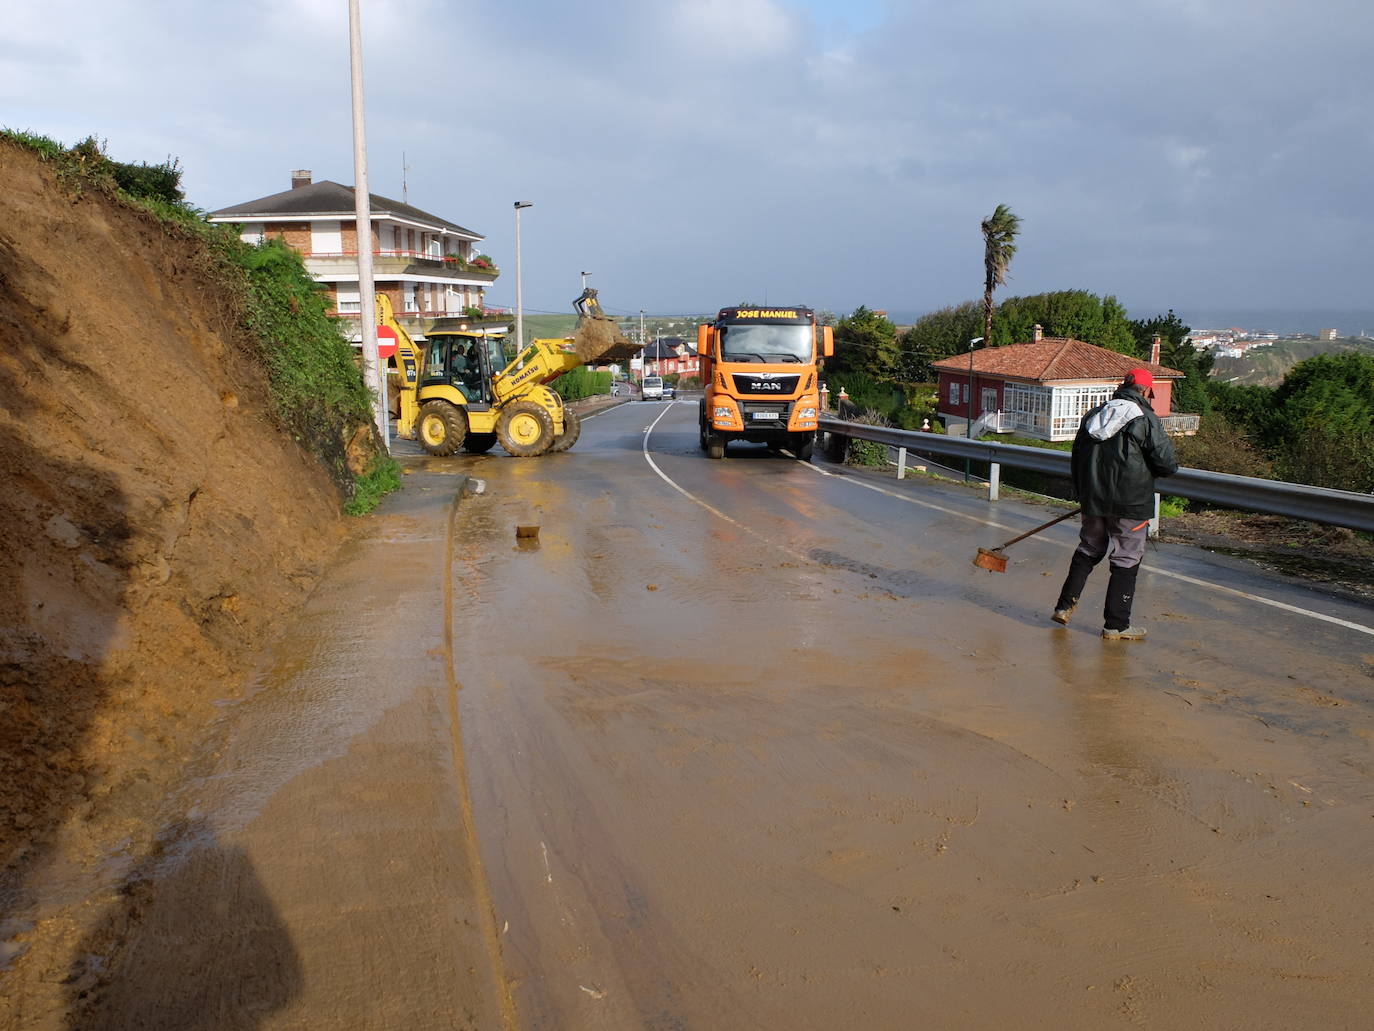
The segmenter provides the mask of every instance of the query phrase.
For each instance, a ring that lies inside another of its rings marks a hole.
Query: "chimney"
[[[1033,342],[1040,342],[1043,337],[1043,326],[1037,323],[1033,328]]]
[[[1160,360],[1161,340],[1160,335],[1156,334],[1152,337],[1150,355],[1149,360],[1151,364],[1159,364]]]
[[[312,184],[312,171],[307,169],[295,170],[291,172],[291,189],[297,189],[308,186]]]

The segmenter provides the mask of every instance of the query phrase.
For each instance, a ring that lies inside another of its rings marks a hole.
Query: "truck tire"
[[[724,438],[716,434],[708,432],[706,435],[706,450],[708,458],[714,460],[718,460],[724,457],[726,444]]]
[[[453,455],[461,448],[467,435],[467,414],[449,401],[435,400],[426,403],[421,407],[418,423],[418,438],[425,451],[432,455],[444,457]]]
[[[556,436],[549,450],[554,453],[564,452],[570,449],[580,437],[581,427],[580,417],[576,412],[565,408],[564,413],[564,431]]]
[[[539,404],[528,401],[517,401],[509,405],[502,413],[497,422],[497,434],[503,448],[514,457],[535,457],[548,451],[554,441],[554,423],[547,410]]]
[[[470,454],[484,454],[497,444],[497,434],[493,432],[480,433],[476,432],[469,432],[464,444],[464,450]]]
[[[814,433],[797,434],[793,452],[800,461],[809,462],[812,458],[814,451],[816,438]]]

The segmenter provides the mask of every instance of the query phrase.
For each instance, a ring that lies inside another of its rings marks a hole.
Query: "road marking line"
[[[1202,580],[1155,566],[1145,568],[1148,573],[1161,575],[1218,592],[1314,619],[1373,636],[1374,628],[1258,595]],[[912,498],[849,476],[840,476],[806,462],[801,465],[823,476],[830,477],[916,505],[1001,529],[1012,530],[1016,528],[942,506]],[[1070,544],[1046,537],[1042,541],[1064,548],[1074,548],[1077,544]]]

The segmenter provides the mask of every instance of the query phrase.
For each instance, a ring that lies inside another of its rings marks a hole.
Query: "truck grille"
[[[746,425],[775,425],[783,427],[787,426],[792,406],[791,402],[746,402],[741,403],[743,419]]]
[[[736,393],[742,396],[771,395],[781,397],[791,396],[796,393],[800,375],[789,373],[752,373],[734,372],[732,376]]]

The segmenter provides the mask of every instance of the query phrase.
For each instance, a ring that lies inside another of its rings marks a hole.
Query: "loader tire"
[[[469,432],[464,443],[464,450],[470,454],[486,454],[498,442],[496,432]]]
[[[432,455],[444,457],[453,455],[462,447],[467,436],[467,415],[457,406],[447,401],[436,400],[425,403],[421,408],[418,423],[418,438],[425,451]]]
[[[553,420],[546,409],[540,405],[529,401],[517,401],[508,406],[502,413],[497,424],[497,434],[503,448],[514,457],[535,457],[548,451],[554,440]]]
[[[572,448],[580,437],[581,429],[581,423],[580,418],[576,412],[565,408],[564,413],[564,431],[556,436],[549,450],[554,453],[564,452]]]

